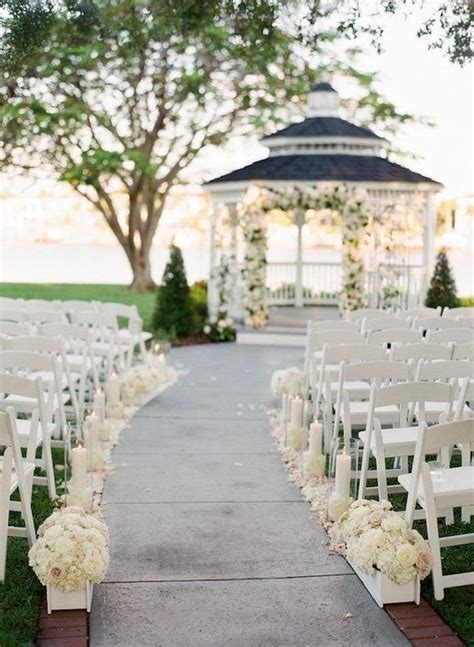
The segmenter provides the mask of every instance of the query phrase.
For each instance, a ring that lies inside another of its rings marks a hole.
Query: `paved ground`
[[[268,420],[258,405],[269,402],[268,382],[273,369],[302,362],[302,350],[298,349],[230,345],[226,344],[174,350],[172,357],[191,369],[188,375],[146,407],[133,420],[114,455],[117,469],[107,482],[104,497],[106,515],[112,536],[111,565],[106,582],[96,587],[90,624],[92,647],[323,647],[349,644],[353,647],[375,645],[386,647],[408,644],[384,611],[379,609],[343,559],[327,553],[325,532],[309,516],[309,508],[290,481],[272,443]]]

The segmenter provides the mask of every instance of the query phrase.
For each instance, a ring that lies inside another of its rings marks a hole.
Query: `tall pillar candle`
[[[303,420],[303,400],[299,396],[295,396],[292,400],[291,405],[291,420],[290,420],[292,428],[301,428]]]
[[[309,452],[314,456],[322,456],[322,447],[323,431],[322,424],[318,422],[313,422],[310,427],[309,442]]]
[[[120,403],[120,381],[118,375],[114,372],[112,372],[107,381],[106,387],[107,397],[107,403],[109,407],[117,407]]]
[[[83,445],[78,445],[71,450],[71,469],[72,473],[71,478],[71,488],[77,491],[83,491],[87,486],[87,450]]]
[[[102,423],[105,416],[105,396],[103,392],[99,389],[94,393],[93,404],[93,409],[95,414]]]
[[[350,494],[351,470],[351,456],[346,452],[346,448],[344,447],[343,453],[337,455],[336,460],[335,490],[336,494],[341,497],[345,497],[349,498]]]

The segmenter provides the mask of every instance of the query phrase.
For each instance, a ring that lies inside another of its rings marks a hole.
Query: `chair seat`
[[[21,412],[30,412],[38,406],[37,398],[30,398],[25,396],[15,395],[9,395],[3,401],[10,406],[16,407]],[[69,401],[70,397],[68,393],[62,391],[61,396],[62,403],[65,404]],[[58,404],[58,399],[55,393],[53,400],[53,408],[57,408]]]
[[[385,457],[404,456],[414,455],[419,428],[416,425],[411,427],[387,428],[381,430],[382,439]],[[373,455],[377,458],[377,449],[375,443],[375,434],[373,431],[371,439],[370,449]],[[364,444],[368,433],[362,430],[359,434],[360,439]]]
[[[135,339],[138,335],[133,335],[129,330],[125,328],[126,329],[120,329],[119,332],[119,338],[127,342],[129,342],[133,336]],[[153,337],[152,333],[151,333],[147,331],[142,331],[140,334],[141,339],[145,342],[149,341]]]
[[[349,403],[351,422],[354,425],[366,424],[367,420],[369,408],[369,401],[356,401]],[[380,420],[382,424],[398,424],[400,417],[400,413],[398,407],[395,405],[388,405],[384,407],[379,407],[376,412],[376,417]]]
[[[70,371],[76,372],[80,374],[84,363],[86,361],[89,368],[91,361],[89,354],[85,357],[81,354],[67,354],[67,360]],[[102,357],[98,356],[93,357],[94,364],[98,367],[102,361]]]
[[[447,406],[446,402],[425,402],[425,419],[428,424],[437,424],[442,413],[446,412]],[[463,410],[463,414],[468,414],[470,410],[469,406],[465,404]],[[454,401],[452,407],[455,412],[457,410],[458,402]]]
[[[16,419],[16,423],[18,435],[24,439],[28,437],[30,433],[31,425],[31,420]],[[38,424],[36,446],[40,447],[43,441],[43,436],[42,425]],[[47,423],[47,430],[50,438],[55,430],[55,423]]]
[[[362,398],[368,396],[370,393],[370,384],[364,381],[354,380],[356,381],[350,381],[344,382],[344,391],[349,392],[353,398]],[[336,396],[339,386],[339,382],[333,381],[330,384],[331,393],[332,397]]]
[[[11,478],[10,495],[13,494],[18,487],[19,483],[18,480],[18,476],[15,468],[13,465],[11,472]],[[23,461],[22,464],[23,468],[24,476],[34,473],[35,468],[34,464],[29,462]],[[3,458],[0,458],[0,473],[4,472],[3,471]]]
[[[33,379],[40,378],[46,384],[50,383],[54,384],[54,377],[53,373],[46,371],[33,371],[27,376]],[[67,380],[67,376],[63,373],[61,377],[61,385],[63,389],[68,387]]]
[[[463,467],[450,468],[442,471],[442,478],[438,479],[432,479],[433,491],[435,497],[440,500],[441,505],[444,498],[446,506],[448,498],[453,506],[457,504],[452,502],[459,498],[458,506],[465,505],[474,505],[474,466],[467,466]],[[410,489],[412,474],[404,474],[398,476],[398,480],[405,490],[409,491]],[[420,479],[417,495],[417,499],[421,506],[425,507],[425,494],[422,480]]]

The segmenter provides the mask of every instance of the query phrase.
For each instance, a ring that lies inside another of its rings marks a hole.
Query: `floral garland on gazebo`
[[[365,267],[364,258],[366,230],[369,221],[367,199],[367,193],[364,188],[326,183],[311,187],[303,191],[297,187],[278,189],[262,187],[256,192],[249,193],[240,210],[240,219],[245,239],[244,290],[245,323],[256,328],[264,326],[267,320],[266,287],[266,249],[267,245],[266,226],[266,216],[271,211],[277,209],[285,211],[330,209],[339,213],[342,221],[343,261],[342,259],[342,280],[340,310],[352,310],[365,306]]]

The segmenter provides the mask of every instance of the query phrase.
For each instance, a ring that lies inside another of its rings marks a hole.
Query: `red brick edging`
[[[84,610],[73,610],[55,611],[50,614],[47,611],[46,600],[44,597],[40,612],[39,629],[35,644],[38,647],[87,647],[89,642],[88,637],[88,613]]]
[[[413,603],[393,604],[385,605],[385,609],[391,618],[414,647],[462,647],[464,644],[454,632],[431,606],[426,601],[422,599],[419,606]]]
[[[385,609],[391,618],[414,647],[462,647],[464,644],[433,608],[426,601],[422,599],[419,606],[413,603],[393,604],[385,605]],[[46,599],[44,599],[40,613],[39,631],[35,643],[37,647],[88,647],[88,613],[84,610],[57,611],[47,614]]]

